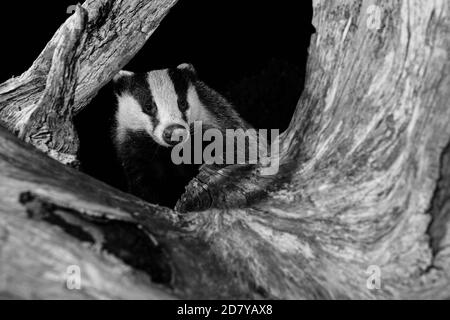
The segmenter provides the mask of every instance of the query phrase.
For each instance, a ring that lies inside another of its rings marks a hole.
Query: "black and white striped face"
[[[180,142],[171,138],[187,137],[190,123],[194,121],[198,113],[196,109],[201,108],[197,94],[194,85],[195,71],[191,65],[184,64],[174,69],[158,70],[140,74],[125,71],[121,71],[114,79],[114,84],[118,105],[116,116],[117,128],[117,138],[120,143],[128,131],[145,131],[160,145],[168,147],[175,145]]]

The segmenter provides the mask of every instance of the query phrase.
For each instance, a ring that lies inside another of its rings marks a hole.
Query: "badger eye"
[[[189,107],[187,101],[185,100],[179,100],[178,103],[179,108],[181,112],[185,112],[188,108]]]
[[[145,103],[143,107],[143,111],[148,114],[151,115],[155,114],[156,109],[156,105],[155,105],[152,103]]]

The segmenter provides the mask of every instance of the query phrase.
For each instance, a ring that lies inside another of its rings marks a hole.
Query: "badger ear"
[[[121,70],[113,77],[113,82],[115,83],[119,82],[119,80],[125,77],[128,77],[134,75],[134,73],[129,71]]]
[[[188,63],[185,63],[181,64],[176,68],[180,70],[185,70],[190,72],[195,75],[196,75],[196,71],[192,64]]]
[[[120,70],[113,78],[112,85],[113,90],[116,94],[120,94],[128,89],[131,79],[131,77],[135,74],[132,72]]]

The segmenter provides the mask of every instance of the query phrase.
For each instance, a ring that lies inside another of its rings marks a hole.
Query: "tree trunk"
[[[218,173],[206,166],[192,183],[174,211],[149,204],[115,190],[47,157],[4,130],[0,132],[0,296],[24,298],[298,298],[450,298],[450,212],[448,204],[450,193],[450,89],[450,30],[448,1],[393,1],[376,4],[369,0],[334,1],[314,0],[314,23],[317,31],[311,41],[306,85],[289,128],[280,138],[280,149],[278,174],[268,177],[260,174],[260,168],[230,167]],[[74,163],[77,146],[71,124],[71,115],[81,110],[100,88],[128,61],[151,34],[174,1],[155,0],[143,5],[136,1],[87,1],[53,38],[37,62],[27,73],[0,86],[0,116],[7,128],[64,163]],[[65,285],[68,267],[80,266],[82,281],[81,290],[69,290]],[[113,52],[114,60],[104,59]]]

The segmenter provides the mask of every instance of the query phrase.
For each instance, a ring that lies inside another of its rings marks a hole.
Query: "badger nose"
[[[171,146],[174,146],[181,142],[185,137],[187,131],[185,127],[179,124],[174,124],[166,127],[163,132],[163,138],[164,142]]]

